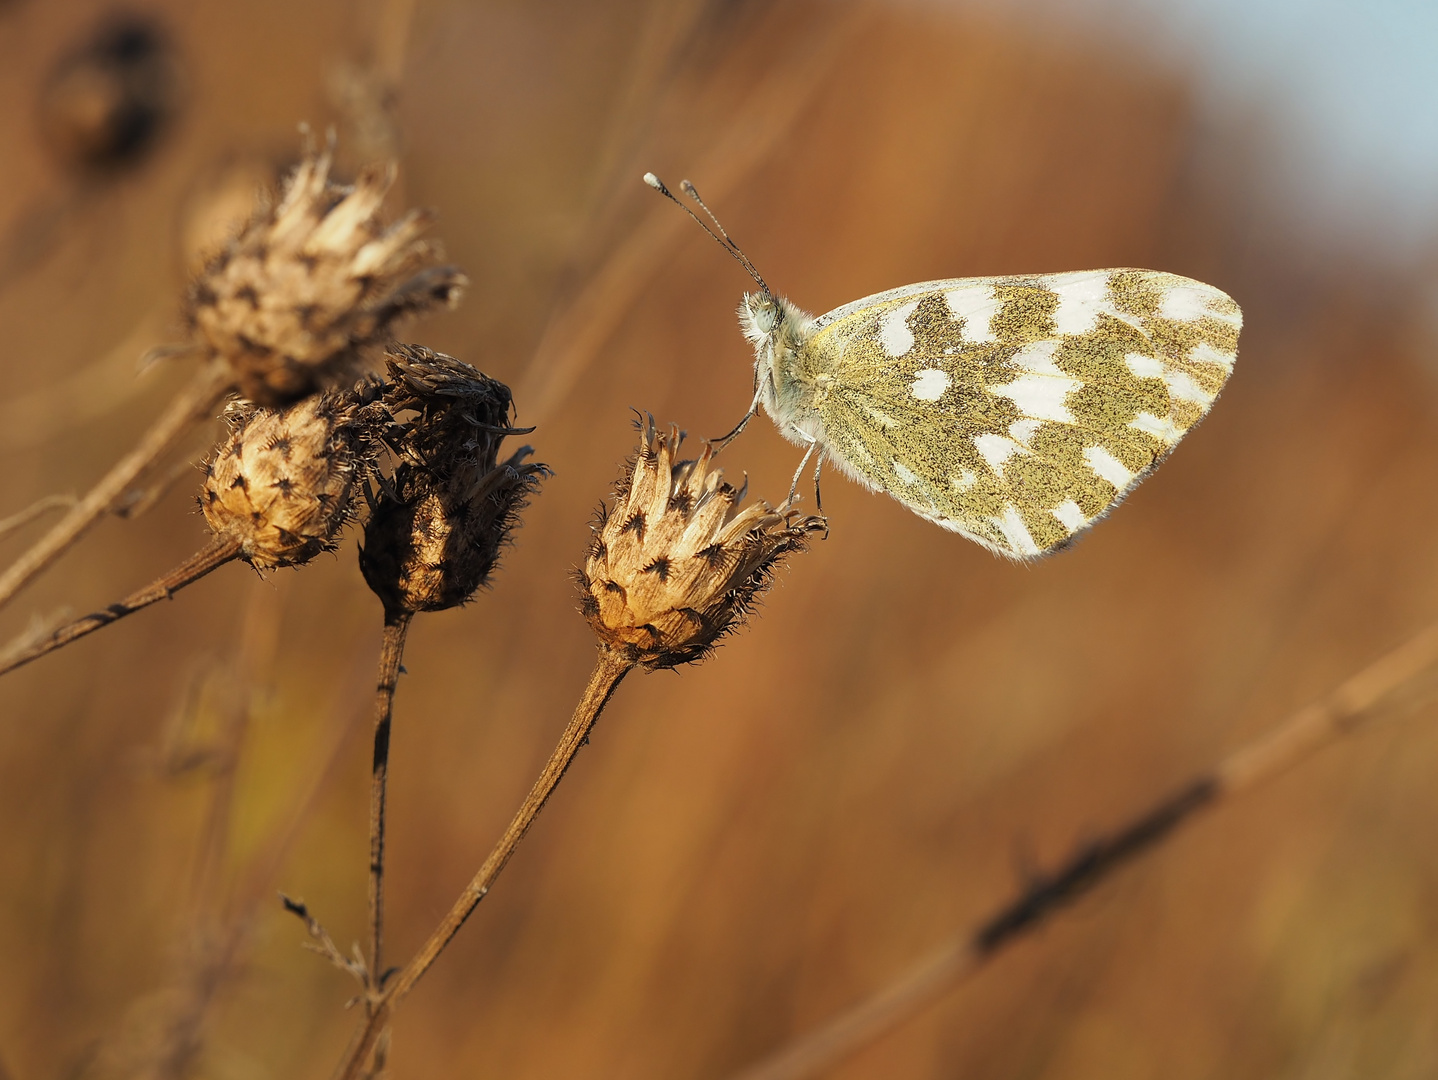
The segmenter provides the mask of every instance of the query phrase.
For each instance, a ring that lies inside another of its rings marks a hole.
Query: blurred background
[[[179,334],[178,300],[189,272],[300,152],[299,123],[337,129],[342,173],[391,153],[402,163],[395,203],[435,207],[438,237],[474,282],[461,308],[408,331],[510,383],[540,458],[555,468],[490,591],[468,608],[416,621],[398,697],[392,750],[388,954],[401,961],[422,941],[497,837],[567,718],[593,656],[568,574],[587,544],[589,517],[633,448],[632,408],[709,436],[728,430],[748,403],[752,362],[732,314],[747,278],[638,176],[691,177],[775,288],[816,313],[884,288],[930,278],[1140,265],[1198,277],[1233,294],[1247,314],[1237,371],[1212,415],[1118,512],[1060,558],[1017,568],[834,476],[824,489],[833,535],[786,571],[756,622],[700,668],[630,679],[500,883],[396,1017],[392,1076],[721,1078],[872,991],[1049,866],[1421,628],[1438,613],[1438,13],[1420,0],[989,0],[874,3],[718,0],[254,0],[247,4],[2,0],[0,16],[0,516],[89,484],[155,417],[192,362],[139,358]],[[353,542],[334,557],[266,580],[230,565],[168,603],[4,679],[0,694],[0,1077],[326,1077],[352,1030],[351,983],[310,952],[275,891],[303,897],[343,947],[364,936],[369,714],[382,614],[358,575]],[[1327,751],[1193,827],[835,1074],[846,1077],[1127,1078],[1430,1077],[1438,1070],[1438,734],[1423,707]],[[2,634],[115,600],[197,549],[207,536],[192,499],[210,429],[156,473],[179,481],[99,528],[0,618]],[[781,498],[798,454],[762,421],[724,454],[757,494]],[[36,522],[3,539],[7,560],[40,530]]]

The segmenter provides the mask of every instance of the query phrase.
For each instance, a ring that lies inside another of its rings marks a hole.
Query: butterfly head
[[[804,339],[811,317],[786,298],[775,296],[766,290],[745,294],[739,306],[738,313],[742,332],[761,355],[772,354],[775,346],[797,348]]]
[[[745,293],[739,306],[738,313],[742,330],[746,338],[757,348],[773,333],[783,320],[783,309],[779,301],[766,291]]]

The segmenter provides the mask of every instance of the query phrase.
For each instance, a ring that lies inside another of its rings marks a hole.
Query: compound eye
[[[777,321],[777,312],[773,304],[760,295],[750,298],[749,307],[751,317],[756,327],[766,333],[773,330]]]

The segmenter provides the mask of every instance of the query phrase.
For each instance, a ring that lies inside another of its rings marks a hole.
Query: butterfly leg
[[[816,456],[814,475],[814,487],[816,514],[823,518],[822,503],[820,492],[820,477],[822,466],[822,452]],[[822,539],[827,540],[829,535],[829,530],[826,517],[824,520],[824,527]]]
[[[722,450],[731,441],[741,433],[758,412],[762,395],[761,389],[757,384],[754,397],[748,410],[737,426],[725,435],[713,441],[716,451]]]
[[[808,440],[808,447],[794,475],[785,505],[790,505],[794,503],[797,497],[798,485],[811,457],[815,454],[818,445],[817,440],[800,432],[802,436]]]

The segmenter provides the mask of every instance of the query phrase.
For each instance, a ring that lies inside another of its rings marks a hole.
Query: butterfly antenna
[[[690,180],[684,179],[681,183],[681,189],[703,210],[720,234],[729,250],[734,254],[741,264],[760,286],[765,293],[769,293],[769,289],[759,273],[747,256],[727,232],[711,209],[706,204]]]
[[[711,228],[682,201],[678,199],[656,175],[651,172],[644,174],[643,181],[676,204],[698,224],[701,228],[734,257],[757,284],[765,295],[772,295],[767,284],[748,258],[722,227],[717,218],[699,196],[693,185],[687,180],[682,181],[681,187],[684,192],[694,199],[713,223],[715,228]]]

